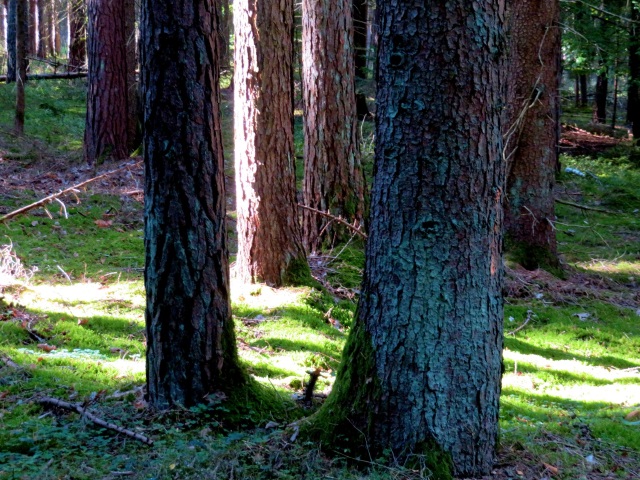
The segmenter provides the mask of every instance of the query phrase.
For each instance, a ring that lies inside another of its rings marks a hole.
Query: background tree
[[[310,425],[333,446],[346,437],[352,451],[359,442],[364,454],[376,455],[386,450],[403,459],[410,453],[444,454],[435,463],[440,471],[447,468],[446,457],[451,458],[456,476],[481,476],[492,469],[498,429],[498,409],[502,362],[502,201],[505,173],[502,158],[501,108],[496,107],[504,101],[502,2],[423,2],[419,4],[382,0],[378,1],[380,29],[376,127],[376,170],[372,192],[371,217],[363,287],[357,317],[348,340],[333,392]]]
[[[40,58],[46,58],[50,52],[48,50],[48,45],[47,18],[49,15],[50,5],[49,0],[38,0],[38,41],[37,56]]]
[[[153,407],[188,406],[202,402],[205,395],[229,389],[243,383],[244,378],[238,365],[229,296],[228,253],[226,239],[224,169],[220,125],[217,39],[219,20],[216,4],[210,0],[142,0],[141,43],[142,86],[144,94],[145,170],[145,239],[146,257],[145,282],[147,293],[147,385],[149,402]]]
[[[353,26],[351,15],[351,4],[349,0],[302,0],[303,17],[302,21],[303,39],[302,45],[304,117],[304,158],[305,162],[303,196],[305,205],[326,212],[341,216],[350,222],[362,224],[364,219],[364,179],[360,159],[356,110]],[[327,227],[326,219],[305,209],[303,219],[304,243],[309,251],[317,250],[322,244],[343,240],[349,233],[336,226]]]
[[[631,21],[629,25],[629,42],[628,46],[629,66],[628,98],[627,121],[632,124],[632,129],[634,140],[640,139],[640,5],[635,2],[631,2]]]
[[[55,0],[56,10],[56,56],[66,56],[68,53],[69,33],[68,14],[68,0]]]
[[[86,53],[87,13],[85,0],[70,0],[69,7],[70,38],[69,53],[69,60],[68,64],[71,71],[76,71],[82,69],[86,63]]]
[[[560,129],[560,103],[559,94],[561,39],[559,20],[560,5],[558,0],[519,0],[511,3],[509,37],[510,41],[508,114],[505,153],[507,160],[507,199],[505,213],[505,226],[509,249],[526,269],[534,269],[543,266],[558,267],[557,248],[555,230],[555,203],[554,192],[555,178],[558,162],[558,148]]]
[[[6,54],[5,43],[6,45],[6,31],[5,27],[6,17],[6,7],[7,3],[6,0],[2,0],[0,3],[0,57],[4,58]]]
[[[14,132],[18,135],[24,135],[25,107],[25,88],[27,65],[26,59],[27,47],[28,21],[28,7],[27,0],[16,0],[16,66],[16,103],[14,127]]]
[[[302,243],[296,203],[295,170],[295,156],[293,138],[293,86],[292,81],[293,37],[293,0],[282,0],[277,6],[268,0],[237,0],[234,5],[235,58],[234,67],[234,119],[238,253],[236,263],[238,277],[246,282],[263,281],[277,286],[293,281],[302,272],[308,275],[308,267]]]
[[[7,84],[16,80],[17,61],[16,42],[16,16],[17,0],[8,0],[7,7]]]
[[[129,70],[134,69],[136,65],[130,65],[127,53],[127,6],[134,5],[127,0],[89,0],[88,9],[88,82],[86,123],[84,140],[85,158],[89,164],[93,164],[98,160],[128,158],[130,150],[129,110],[134,107],[130,104],[129,83],[132,77]]]
[[[35,56],[37,53],[37,0],[29,0],[29,37],[28,54]]]
[[[353,49],[355,61],[355,75],[359,78],[365,79],[368,75],[367,64],[367,35],[368,27],[367,23],[368,17],[368,0],[351,0],[352,9],[353,31],[354,29],[353,42],[354,47]]]

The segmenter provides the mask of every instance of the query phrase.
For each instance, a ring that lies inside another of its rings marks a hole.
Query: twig
[[[136,166],[143,162],[139,161],[137,162],[127,164],[119,168],[102,174],[82,182],[73,186],[50,195],[29,205],[20,208],[5,215],[0,218],[0,223],[3,223],[15,217],[23,214],[31,210],[50,203],[54,200],[63,195],[74,191],[83,186],[95,181],[119,172],[128,168]]]
[[[20,368],[21,367],[7,356],[2,355],[0,358],[8,367],[16,369]]]
[[[317,209],[300,204],[298,204],[298,207],[312,212],[330,219],[339,223],[345,226],[366,240],[367,234],[362,231],[358,227],[351,224],[342,218]]]
[[[514,330],[507,333],[506,335],[513,335],[519,331],[525,328],[525,327],[535,315],[532,310],[528,310],[527,312],[527,316],[524,322],[524,323]]]
[[[146,436],[128,429],[119,426],[112,423],[107,422],[92,414],[89,411],[78,404],[66,402],[52,397],[43,397],[38,400],[39,403],[47,405],[51,405],[68,410],[75,411],[97,425],[117,432],[149,445],[153,445],[153,440]]]
[[[555,198],[555,202],[566,205],[576,208],[584,210],[593,211],[615,215],[616,215],[620,214],[617,212],[611,211],[609,210],[592,207],[582,205],[567,201],[562,200]]]
[[[58,268],[58,269],[64,276],[69,282],[70,283],[72,283],[70,276],[64,271],[64,269],[58,265],[55,266]]]

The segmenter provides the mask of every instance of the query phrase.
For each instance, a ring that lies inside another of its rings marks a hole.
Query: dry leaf
[[[80,319],[78,319],[77,324],[80,325],[86,325],[88,323],[88,319],[84,318]]]
[[[108,228],[112,226],[113,222],[110,220],[106,220],[96,219],[94,223],[100,228]]]
[[[558,474],[559,470],[558,468],[554,466],[543,462],[543,465],[551,474],[556,475]]]
[[[57,347],[52,345],[49,345],[45,343],[42,343],[37,345],[38,348],[47,352],[50,352],[57,349]]]
[[[9,391],[2,391],[4,392],[0,392],[0,399],[4,399],[9,393]]]
[[[630,420],[640,419],[640,408],[639,410],[635,410],[631,412],[625,416],[625,420],[632,421]]]

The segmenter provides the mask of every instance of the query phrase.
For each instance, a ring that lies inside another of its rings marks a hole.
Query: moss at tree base
[[[505,238],[505,256],[508,260],[518,264],[528,270],[544,269],[559,278],[565,278],[565,274],[557,254],[549,249],[541,246],[515,240],[511,238]]]

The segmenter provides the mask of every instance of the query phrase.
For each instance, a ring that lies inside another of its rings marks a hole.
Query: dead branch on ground
[[[593,211],[609,214],[616,215],[620,213],[612,211],[609,210],[586,206],[571,202],[555,198],[555,202],[565,205],[584,210]]]
[[[38,400],[38,402],[44,405],[50,405],[72,411],[75,411],[95,424],[104,428],[112,430],[149,445],[153,445],[153,440],[146,436],[128,429],[119,426],[101,419],[88,411],[79,404],[66,402],[65,401],[50,397],[43,397]]]
[[[356,226],[351,224],[341,217],[332,215],[332,214],[310,207],[298,203],[298,207],[312,212],[329,219],[337,222],[345,226],[363,238],[367,240],[367,234],[363,232],[360,228]]]
[[[33,203],[6,214],[0,218],[0,224],[26,213],[36,208],[47,205],[62,196],[69,193],[73,193],[83,186],[121,171],[138,165],[143,162],[139,161],[133,163],[129,163],[119,168],[102,174],[84,181],[80,183],[50,195]]]

